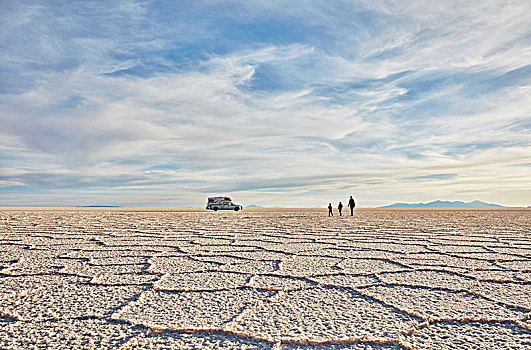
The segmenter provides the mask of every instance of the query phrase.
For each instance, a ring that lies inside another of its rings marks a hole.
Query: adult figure
[[[343,206],[341,202],[341,200],[338,205],[338,207],[339,215],[342,216],[342,210]]]
[[[353,216],[353,212],[355,207],[355,202],[352,196],[351,195],[348,203],[349,209],[350,207],[351,216]]]
[[[329,203],[328,208],[329,212],[328,214],[329,216],[333,216],[333,212],[332,211],[333,207],[332,207],[331,203]]]

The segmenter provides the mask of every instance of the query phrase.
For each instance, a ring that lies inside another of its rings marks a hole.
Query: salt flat
[[[203,210],[56,209],[49,210],[3,208],[0,213],[0,349],[7,349],[429,349],[531,349],[531,210],[469,210],[463,211],[399,210],[358,210],[354,216],[328,217],[325,210],[245,210],[241,212],[207,212]]]

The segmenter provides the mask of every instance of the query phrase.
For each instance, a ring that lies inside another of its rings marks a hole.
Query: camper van
[[[208,197],[208,202],[206,208],[206,209],[211,210],[217,211],[218,210],[231,210],[238,211],[243,209],[243,206],[236,204],[232,203],[232,201],[230,197]]]

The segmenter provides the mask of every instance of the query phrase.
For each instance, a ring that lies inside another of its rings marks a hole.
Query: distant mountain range
[[[427,203],[396,203],[391,205],[379,207],[380,208],[463,208],[467,209],[474,208],[478,209],[501,208],[508,208],[503,206],[495,204],[487,203],[477,200],[471,202],[453,201],[442,201],[438,200]]]
[[[453,201],[445,201],[437,200],[432,202],[424,203],[395,203],[391,205],[383,206],[376,208],[401,208],[405,209],[412,208],[410,209],[419,208],[427,208],[458,209],[485,209],[508,208],[512,208],[492,203],[487,203],[477,200],[471,202]],[[254,204],[246,206],[246,208],[279,208],[278,206],[272,207],[266,207]],[[318,206],[314,208],[322,208]],[[530,206],[526,208],[531,208]]]

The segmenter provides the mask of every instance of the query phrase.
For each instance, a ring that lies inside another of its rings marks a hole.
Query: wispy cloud
[[[231,193],[246,204],[313,206],[355,193],[363,205],[377,205],[395,201],[423,201],[435,199],[485,200],[511,205],[526,205],[531,197],[529,182],[531,91],[531,30],[527,15],[531,9],[529,2],[420,2],[410,3],[381,1],[287,4],[283,2],[88,2],[57,5],[30,1],[10,3],[0,15],[0,124],[0,205],[52,204],[56,205],[95,204],[201,206],[208,194]]]

